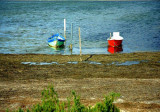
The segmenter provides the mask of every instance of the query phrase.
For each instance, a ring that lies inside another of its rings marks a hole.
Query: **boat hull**
[[[65,47],[64,46],[64,41],[60,41],[56,40],[52,42],[49,42],[48,45],[55,48]]]
[[[48,38],[48,39],[47,42],[48,40],[48,45],[51,47],[57,48],[64,47],[65,38],[60,35],[57,33],[56,35],[55,33],[52,37]]]
[[[121,45],[117,47],[108,46],[108,52],[110,52],[112,54],[120,52],[124,51],[123,50],[122,45]]]
[[[123,45],[122,44],[122,40],[108,40],[108,42],[109,46],[116,47]]]

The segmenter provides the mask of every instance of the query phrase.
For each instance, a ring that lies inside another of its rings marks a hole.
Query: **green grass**
[[[120,112],[120,111],[113,103],[114,99],[120,96],[116,93],[111,93],[107,96],[106,96],[104,101],[103,102],[95,103],[97,104],[93,107],[87,107],[83,105],[80,101],[80,96],[77,96],[75,92],[73,90],[72,95],[72,97],[71,98],[67,98],[67,102],[60,102],[58,96],[57,92],[54,90],[53,86],[49,86],[48,88],[43,90],[42,93],[42,102],[39,104],[34,105],[31,109],[27,109],[23,110],[22,108],[19,108],[19,110],[13,112]],[[6,111],[9,112],[9,110]],[[70,100],[72,99],[73,101]]]

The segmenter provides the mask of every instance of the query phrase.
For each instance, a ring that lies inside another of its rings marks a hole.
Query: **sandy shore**
[[[110,92],[117,92],[121,94],[121,96],[115,103],[121,110],[126,111],[133,112],[137,111],[144,112],[148,111],[155,112],[159,112],[160,110],[160,52],[145,52],[143,53],[115,54],[101,55],[83,55],[82,58],[83,62],[79,62],[80,58],[78,55],[53,55],[31,54],[0,54],[0,111],[4,111],[8,108],[13,110],[19,107],[26,108],[30,107],[34,104],[41,101],[41,91],[49,85],[53,84],[58,93],[61,100],[66,100],[66,96],[70,96],[72,90],[75,90],[81,97],[82,102],[86,105],[93,105],[97,102],[103,100],[104,96]],[[133,62],[133,65],[116,65],[119,63],[125,62],[129,60],[128,64]]]

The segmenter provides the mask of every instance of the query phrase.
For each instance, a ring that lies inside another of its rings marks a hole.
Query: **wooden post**
[[[80,30],[80,26],[79,29],[79,42],[80,54],[80,61],[82,61],[81,56],[82,56],[81,43],[81,39]]]
[[[64,36],[66,40],[66,19],[64,19]]]
[[[71,42],[69,46],[70,52],[71,50],[71,56],[72,54],[72,48],[73,50],[72,46],[73,34],[73,23],[71,23]]]
[[[73,23],[71,23],[71,43],[72,45],[73,33]]]
[[[71,23],[71,41],[70,48],[72,51],[72,46],[73,34],[73,23]]]

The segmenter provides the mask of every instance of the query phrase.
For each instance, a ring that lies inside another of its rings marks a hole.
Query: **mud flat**
[[[104,96],[110,92],[116,92],[121,94],[121,96],[115,103],[121,110],[126,111],[133,112],[138,111],[147,112],[145,111],[159,112],[160,110],[160,52],[142,52],[138,53],[118,54],[94,55],[82,55],[82,62],[80,62],[80,57],[77,55],[56,55],[34,54],[0,54],[0,111],[4,112],[7,108],[12,110],[16,109],[20,107],[25,108],[31,107],[32,105],[41,101],[41,91],[49,85],[53,84],[59,95],[60,100],[66,100],[66,96],[70,96],[72,90],[75,90],[81,97],[82,102],[86,105],[94,105],[95,103],[103,100]]]

